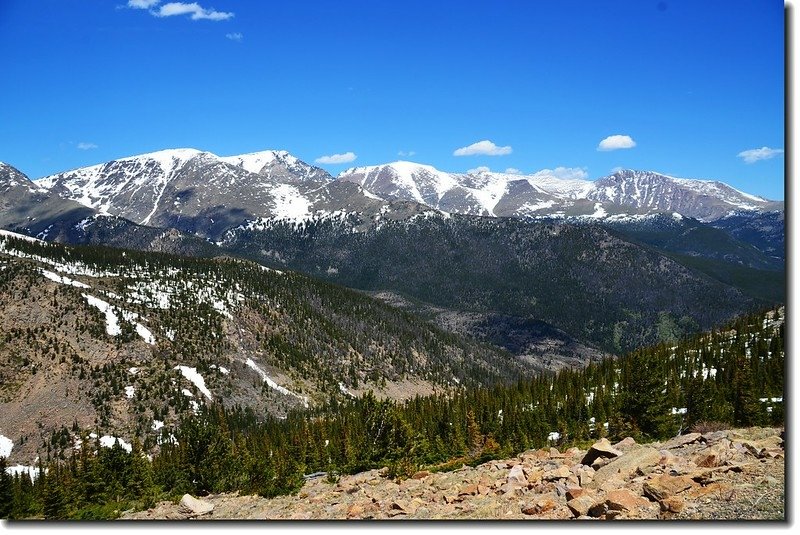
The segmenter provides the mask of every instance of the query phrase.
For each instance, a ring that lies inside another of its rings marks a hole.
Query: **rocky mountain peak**
[[[33,182],[24,174],[14,167],[6,163],[0,162],[0,191],[7,193],[13,188],[26,188],[29,192],[34,193],[44,191],[43,189]]]

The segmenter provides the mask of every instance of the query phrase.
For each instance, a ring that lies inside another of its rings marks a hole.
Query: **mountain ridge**
[[[514,217],[524,219],[554,217],[592,220],[659,213],[676,213],[705,222],[712,222],[738,212],[783,211],[783,202],[770,200],[741,191],[721,181],[680,178],[657,172],[625,169],[591,181],[582,172],[566,174],[561,170],[545,170],[529,174],[498,173],[485,170],[463,173],[444,172],[430,165],[401,160],[390,163],[347,168],[335,178],[325,170],[306,163],[284,150],[267,150],[231,156],[218,156],[210,152],[186,148],[156,151],[50,175],[37,180],[37,184],[67,198],[106,213],[122,216],[140,224],[177,225],[180,230],[203,233],[202,228],[213,227],[206,235],[218,236],[226,225],[261,218],[301,220],[344,210],[373,215],[393,201],[410,201],[447,213],[494,217]],[[345,182],[357,185],[357,190],[346,190]]]
[[[674,212],[703,221],[716,220],[736,210],[755,211],[782,208],[781,201],[773,201],[743,192],[720,181],[679,178],[656,172],[626,169],[596,180],[558,176],[555,171],[542,171],[527,175],[492,172],[484,170],[469,173],[446,173],[428,165],[399,161],[386,164],[351,168],[341,172],[337,179],[358,183],[371,192],[391,198],[415,200],[444,211],[473,215],[525,217],[579,216],[598,219],[619,213],[642,214],[661,212]]]

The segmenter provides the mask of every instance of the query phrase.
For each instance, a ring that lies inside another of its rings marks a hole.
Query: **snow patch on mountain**
[[[33,243],[47,243],[42,240],[29,236],[1,229],[0,228],[0,236],[19,239]]]
[[[206,387],[204,379],[198,372],[196,368],[178,365],[174,369],[181,371],[182,375],[196,386],[209,400],[213,400],[211,393]]]
[[[239,155],[223,157],[218,158],[227,163],[234,165],[252,173],[258,173],[267,165],[273,162],[278,158],[290,165],[297,165],[298,159],[291,155],[286,151],[266,150]]]
[[[37,467],[18,464],[17,465],[6,467],[6,473],[12,476],[22,475],[24,474],[28,475],[31,481],[34,482],[38,478],[39,474],[39,470]],[[47,471],[45,468],[45,474]]]
[[[308,199],[303,196],[296,187],[288,184],[281,184],[273,189],[273,193],[275,198],[275,205],[273,209],[273,216],[278,219],[301,221],[311,217],[310,209],[311,205]]]
[[[101,447],[112,448],[118,443],[121,448],[130,454],[132,450],[132,445],[120,438],[109,435],[104,435],[99,438],[99,440]]]
[[[40,269],[40,271],[44,277],[52,281],[56,282],[60,284],[68,285],[76,287],[85,289],[89,289],[90,286],[82,282],[71,279],[68,277],[59,275],[50,271],[44,269]]]
[[[8,458],[10,455],[14,445],[13,441],[0,433],[0,457]]]
[[[115,314],[113,306],[102,300],[88,294],[81,294],[87,300],[88,304],[98,309],[105,315],[106,329],[107,333],[111,336],[116,336],[122,333],[117,315]]]
[[[266,384],[271,388],[283,394],[295,397],[301,400],[306,408],[309,406],[307,397],[298,394],[291,391],[286,388],[279,385],[263,370],[255,363],[252,359],[248,358],[245,363],[249,367],[258,373]]]

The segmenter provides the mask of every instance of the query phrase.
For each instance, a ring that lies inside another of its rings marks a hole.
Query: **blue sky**
[[[282,148],[306,161],[340,162],[320,165],[335,174],[348,167],[407,159],[452,172],[487,166],[494,171],[557,169],[565,176],[602,177],[618,167],[654,170],[677,176],[723,180],[743,190],[774,199],[784,198],[784,50],[783,3],[774,0],[488,1],[269,1],[199,0],[195,3],[146,0],[1,0],[0,5],[0,54],[4,58],[0,113],[0,158],[34,178],[64,170],[164,148],[193,147],[223,155]]]

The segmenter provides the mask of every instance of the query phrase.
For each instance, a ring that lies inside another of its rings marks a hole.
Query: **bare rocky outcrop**
[[[188,507],[186,495],[180,504],[165,502],[150,510],[123,514],[123,519],[547,519],[551,520],[588,519],[682,520],[693,519],[784,519],[784,452],[780,429],[752,428],[704,434],[684,435],[665,442],[640,445],[631,439],[612,445],[600,441],[586,450],[571,448],[565,452],[552,448],[527,451],[512,459],[491,461],[473,468],[465,466],[450,472],[420,471],[402,482],[387,478],[385,469],[341,477],[336,484],[324,478],[309,479],[297,495],[270,499],[226,494],[203,497],[199,509]],[[594,470],[583,462],[597,461],[589,452],[612,449],[620,453]]]

